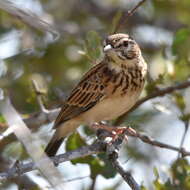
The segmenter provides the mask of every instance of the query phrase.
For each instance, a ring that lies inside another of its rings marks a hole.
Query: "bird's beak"
[[[105,46],[103,50],[105,52],[107,52],[111,50],[112,48],[113,47],[109,44]]]

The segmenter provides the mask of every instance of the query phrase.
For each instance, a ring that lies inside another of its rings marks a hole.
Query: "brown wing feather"
[[[55,128],[56,128],[62,123],[77,116],[82,113],[93,107],[99,101],[105,97],[105,87],[102,81],[102,79],[101,75],[102,71],[106,65],[107,64],[101,63],[95,66],[86,73],[82,79],[74,89],[71,93],[67,100],[65,102],[55,122],[54,127]]]

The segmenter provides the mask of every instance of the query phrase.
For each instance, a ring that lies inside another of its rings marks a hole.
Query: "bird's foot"
[[[128,142],[128,140],[127,134],[136,134],[136,131],[130,127],[125,126],[123,127],[119,127],[109,126],[105,124],[99,123],[95,123],[92,127],[97,130],[97,134],[98,136],[102,135],[102,129],[104,132],[103,136],[111,137],[112,140],[110,141],[113,142],[117,140],[117,139],[121,138],[121,136],[126,140],[124,141]]]

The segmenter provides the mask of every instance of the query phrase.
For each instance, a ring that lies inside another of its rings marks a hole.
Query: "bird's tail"
[[[75,131],[79,124],[76,122],[65,122],[63,126],[59,126],[56,130],[52,138],[45,149],[46,154],[50,157],[54,156],[57,152],[62,143],[65,138],[66,137],[70,134]]]
[[[57,138],[57,134],[55,133],[53,137],[50,141],[45,149],[45,153],[50,157],[54,156],[57,152],[62,143],[64,139],[64,137],[60,138]]]

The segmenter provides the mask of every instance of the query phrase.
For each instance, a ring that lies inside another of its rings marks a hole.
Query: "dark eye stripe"
[[[118,48],[122,47],[123,44],[121,43],[116,46],[114,47]]]
[[[119,40],[118,40],[116,44],[115,42],[115,47],[118,48],[123,47],[121,46],[127,47],[131,40],[130,40],[127,38],[123,38]]]
[[[128,41],[124,41],[123,44],[124,47],[127,47],[129,43]]]

